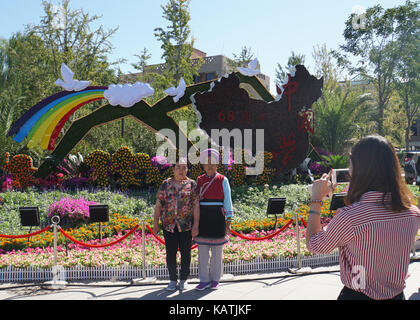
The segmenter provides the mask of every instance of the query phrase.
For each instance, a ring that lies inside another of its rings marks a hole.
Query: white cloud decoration
[[[109,102],[113,106],[119,105],[126,108],[129,108],[133,106],[144,98],[153,95],[155,91],[148,83],[137,82],[134,84],[119,84],[117,85],[113,84],[109,86],[107,90],[104,91],[104,96]]]
[[[237,69],[242,75],[249,76],[254,76],[260,73],[260,70],[256,68],[258,68],[258,59],[256,58],[249,63],[247,68],[239,67],[237,67]]]
[[[74,74],[73,72],[66,64],[62,63],[60,70],[62,79],[58,79],[55,81],[55,85],[58,86],[62,87],[64,90],[69,91],[79,91],[83,90],[90,85],[91,81],[80,81],[76,79],[73,79]]]
[[[172,96],[175,103],[177,103],[181,97],[183,97],[185,93],[186,88],[186,84],[183,78],[181,77],[178,87],[172,87],[164,91],[167,95]]]

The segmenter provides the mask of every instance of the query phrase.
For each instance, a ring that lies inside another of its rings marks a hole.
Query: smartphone
[[[346,184],[350,182],[349,168],[345,168],[347,169],[333,169],[332,178],[332,182],[334,185],[337,184]]]
[[[347,193],[335,193],[337,194],[333,194],[330,207],[330,210],[336,210],[338,209],[346,206],[344,200],[347,195]]]

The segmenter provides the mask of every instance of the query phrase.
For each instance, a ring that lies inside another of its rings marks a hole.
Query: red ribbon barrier
[[[159,242],[164,245],[165,245],[165,241],[158,236],[154,234],[153,230],[151,229],[149,225],[146,225],[146,227],[148,230],[154,237]]]
[[[164,245],[165,245],[165,241],[161,238],[155,234],[154,233],[152,229],[151,229],[149,225],[146,225],[146,227],[148,230],[153,236],[157,241]],[[195,245],[191,246],[191,250],[195,249],[199,246],[197,244],[193,244]]]
[[[35,232],[29,234],[19,235],[6,235],[0,234],[0,238],[8,238],[12,239],[25,238],[33,236],[44,232],[50,229],[51,227],[51,225]]]
[[[245,236],[233,230],[231,230],[232,234],[246,240],[256,241],[260,241],[269,239],[275,236],[286,229],[293,221],[291,218],[282,228],[271,234],[263,237],[258,238]]]
[[[60,226],[59,230],[66,238],[79,245],[89,247],[95,248],[99,248],[111,246],[123,240],[129,236],[136,231],[139,226],[140,225],[136,225],[134,228],[129,231],[129,232],[119,239],[116,240],[109,243],[96,245],[92,244],[90,244],[79,241],[66,233]]]

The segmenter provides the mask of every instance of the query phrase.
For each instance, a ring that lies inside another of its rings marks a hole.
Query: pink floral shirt
[[[161,215],[161,219],[164,229],[169,232],[174,232],[175,228],[180,232],[188,231],[192,229],[194,204],[199,200],[199,194],[196,182],[193,180],[189,179],[178,182],[173,178],[169,178],[162,183],[158,190],[157,197],[157,201],[159,201],[162,207]]]

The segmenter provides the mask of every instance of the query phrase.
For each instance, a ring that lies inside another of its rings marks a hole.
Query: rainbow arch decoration
[[[73,80],[72,72],[62,67],[63,83],[55,82],[65,90],[46,98],[29,109],[11,127],[7,136],[13,136],[14,140],[20,143],[24,141],[31,147],[40,144],[42,148],[52,151],[40,165],[34,176],[40,178],[46,178],[76,145],[80,142],[91,129],[128,117],[138,121],[140,125],[154,132],[158,132],[163,129],[171,129],[187,140],[187,149],[195,145],[172,117],[170,113],[190,105],[201,120],[197,125],[208,132],[214,128],[226,128],[230,130],[233,126],[245,129],[250,126],[268,128],[264,121],[269,120],[274,124],[272,132],[282,135],[279,139],[269,137],[273,143],[279,142],[277,158],[283,165],[280,170],[285,170],[283,160],[298,159],[296,148],[300,136],[305,142],[308,138],[309,119],[302,114],[301,110],[307,110],[318,97],[321,92],[323,80],[310,75],[303,65],[296,67],[296,72],[283,87],[282,94],[278,99],[273,96],[253,73],[252,68],[244,73],[236,72],[217,79],[185,86],[180,86],[168,89],[167,96],[151,105],[143,98],[152,95],[154,90],[150,85],[142,83],[104,86],[89,86],[86,81]],[[76,110],[89,103],[101,99],[105,99],[109,101],[87,115],[73,121],[68,129],[55,145],[62,128]],[[231,120],[224,121],[219,114],[228,112],[234,115]],[[288,124],[283,129],[288,130],[287,135],[279,131],[278,122]],[[294,90],[297,86],[286,86],[290,80],[299,82],[298,90]],[[291,121],[279,121],[287,118],[282,114],[291,114]],[[172,144],[177,146],[177,140],[172,140]],[[217,112],[214,107],[222,109]],[[166,141],[174,138],[166,137]]]
[[[57,139],[64,125],[75,111],[87,104],[98,100],[105,99],[104,92],[109,88],[106,86],[90,86],[81,91],[62,91],[46,98],[29,109],[14,123],[7,134],[7,136],[14,136],[13,139],[20,144],[26,137],[28,141],[27,146],[31,148],[38,144],[45,150],[53,150]]]

